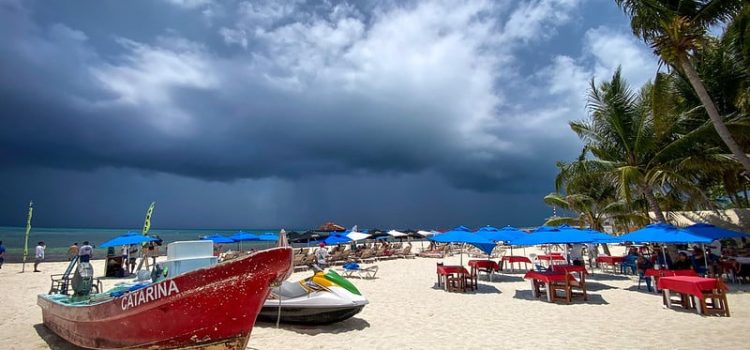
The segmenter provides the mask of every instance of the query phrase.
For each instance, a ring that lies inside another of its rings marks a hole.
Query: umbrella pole
[[[705,244],[702,244],[703,251],[704,257],[704,261],[706,269],[706,275],[708,275],[710,271],[709,269],[708,260],[709,257],[707,251],[705,247]]]
[[[667,257],[666,252],[666,245],[664,244],[662,244],[662,248],[664,259],[664,264],[667,270],[669,269]]]
[[[462,243],[462,245],[460,251],[460,265],[463,266],[462,259],[463,251],[465,247],[465,243]]]

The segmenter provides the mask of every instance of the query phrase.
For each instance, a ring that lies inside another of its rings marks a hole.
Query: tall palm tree
[[[743,0],[614,0],[630,18],[631,27],[635,35],[650,44],[662,61],[683,72],[687,77],[707,112],[714,127],[718,134],[748,175],[750,175],[750,160],[731,134],[695,68],[691,59],[693,54],[700,49],[708,28],[713,25],[731,20],[735,16],[739,14],[743,6]]]
[[[667,222],[656,195],[668,191],[677,191],[694,200],[705,200],[705,196],[680,169],[694,165],[689,157],[701,138],[705,137],[708,124],[685,133],[684,125],[691,120],[690,114],[678,113],[674,95],[670,93],[671,82],[666,75],[660,73],[653,84],[648,83],[637,93],[633,92],[622,77],[619,68],[610,81],[606,81],[597,86],[592,79],[588,101],[590,119],[570,122],[570,126],[584,142],[584,152],[590,153],[594,157],[579,159],[576,163],[582,163],[599,174],[610,177],[616,185],[620,196],[629,204],[634,203],[633,195],[634,191],[645,197],[649,207],[659,222]]]

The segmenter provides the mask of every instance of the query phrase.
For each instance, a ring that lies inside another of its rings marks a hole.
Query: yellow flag
[[[147,211],[144,224],[142,233],[145,235],[147,234],[150,228],[151,224],[151,217],[155,206],[155,202],[152,202],[149,207]]]

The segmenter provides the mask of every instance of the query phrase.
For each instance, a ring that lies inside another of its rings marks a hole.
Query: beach
[[[448,293],[436,286],[435,266],[438,261],[458,265],[460,257],[456,255],[443,259],[418,258],[379,261],[377,278],[369,280],[351,279],[370,303],[363,311],[352,318],[336,324],[316,327],[282,325],[280,329],[269,323],[256,323],[247,349],[269,350],[278,349],[534,349],[550,347],[557,349],[684,349],[700,347],[726,349],[747,347],[747,325],[750,319],[750,287],[731,284],[728,299],[731,317],[702,317],[693,312],[663,308],[661,295],[636,289],[637,277],[601,273],[597,270],[587,278],[589,301],[575,300],[570,305],[548,303],[532,297],[529,282],[523,279],[523,272],[495,274],[493,282],[480,277],[478,291],[466,293]],[[33,273],[33,264],[26,264],[26,273],[20,274],[21,264],[5,264],[0,271],[1,300],[0,335],[6,349],[76,349],[41,325],[41,312],[36,303],[36,295],[49,290],[50,274],[63,273],[66,263],[42,263],[40,273]],[[102,275],[104,260],[95,260],[94,264],[96,275]],[[296,272],[289,279],[296,280],[309,276],[312,272]],[[105,279],[105,289],[124,279]],[[464,253],[463,260],[465,266],[468,259]]]

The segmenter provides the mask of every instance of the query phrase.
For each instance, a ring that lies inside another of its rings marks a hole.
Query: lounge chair
[[[344,264],[340,270],[343,276],[348,277],[352,277],[356,276],[362,279],[374,279],[379,269],[377,265],[374,265],[366,267],[361,266],[355,263],[348,263]]]

